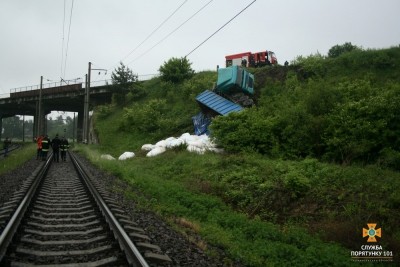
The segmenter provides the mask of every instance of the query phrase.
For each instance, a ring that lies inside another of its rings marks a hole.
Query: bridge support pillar
[[[46,134],[47,130],[46,116],[46,112],[41,112],[42,108],[39,108],[39,101],[36,101],[36,107],[34,119],[34,126],[33,133],[34,137],[36,137],[42,134]]]
[[[79,143],[84,141],[83,131],[84,123],[84,116],[83,112],[78,112],[77,130],[77,142]]]

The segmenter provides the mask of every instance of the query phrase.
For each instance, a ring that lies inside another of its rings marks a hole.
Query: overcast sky
[[[93,68],[109,69],[107,75],[99,75],[93,71],[91,80],[108,79],[121,60],[125,64],[142,78],[147,77],[140,75],[157,74],[159,66],[172,57],[184,57],[254,0],[149,0],[145,1],[131,0],[35,0],[0,0],[0,94],[8,93],[13,88],[39,84],[41,75],[45,80],[60,81],[60,76],[66,80],[84,77],[88,70],[88,61],[93,62]],[[265,50],[274,51],[281,65],[286,60],[291,61],[300,55],[307,56],[318,52],[325,55],[332,46],[348,42],[364,48],[386,48],[400,45],[400,0],[257,0],[237,17],[196,50],[188,56],[194,70],[198,71],[215,69],[217,65],[223,66],[225,55],[249,51],[255,52]],[[192,17],[202,7],[202,11]]]

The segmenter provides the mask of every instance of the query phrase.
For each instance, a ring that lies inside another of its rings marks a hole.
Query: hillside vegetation
[[[361,230],[370,222],[377,223],[384,233],[379,242],[384,248],[395,252],[395,259],[399,261],[400,233],[398,226],[400,219],[400,138],[400,47],[378,50],[356,50],[333,57],[317,55],[297,58],[289,67],[278,66],[252,69],[256,82],[256,106],[241,112],[215,118],[211,126],[212,138],[227,151],[223,154],[207,153],[203,155],[188,153],[183,146],[153,158],[147,158],[140,149],[143,144],[156,142],[170,136],[179,136],[185,132],[193,132],[191,117],[200,111],[194,97],[206,89],[211,89],[217,77],[214,71],[198,73],[191,78],[176,84],[157,78],[131,86],[122,103],[98,107],[95,111],[95,128],[101,144],[78,148],[95,163],[126,181],[140,192],[127,189],[126,194],[133,198],[144,208],[151,208],[190,236],[192,232],[199,233],[207,244],[224,249],[229,256],[225,263],[228,267],[238,261],[248,266],[349,266],[355,264],[351,261],[350,250],[358,250],[366,242]],[[125,151],[135,151],[136,157],[126,161],[107,161],[100,159],[100,154],[107,153],[117,157]],[[208,247],[203,243],[198,243],[203,248]],[[209,248],[208,253],[215,253]]]

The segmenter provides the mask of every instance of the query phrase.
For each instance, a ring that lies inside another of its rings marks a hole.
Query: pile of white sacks
[[[212,151],[218,153],[224,152],[223,150],[216,147],[216,146],[207,135],[203,135],[199,136],[195,135],[191,135],[188,133],[184,133],[180,137],[174,138],[176,137],[170,137],[166,139],[160,141],[155,144],[147,144],[143,145],[141,149],[145,151],[149,151],[146,156],[151,157],[164,153],[168,149],[169,149],[183,145],[187,145],[187,150],[199,154],[203,154],[207,151]]]
[[[207,135],[203,135],[199,136],[195,135],[190,135],[189,133],[185,133],[178,137],[170,137],[166,139],[160,141],[155,144],[144,144],[141,149],[149,152],[145,155],[148,157],[152,157],[164,153],[167,149],[171,149],[182,145],[186,145],[188,151],[193,152],[199,154],[203,154],[207,151],[210,151],[218,153],[222,153],[224,149],[217,148],[215,144],[210,139]],[[131,158],[135,156],[134,152],[125,152],[117,159],[121,160],[125,160]],[[102,159],[115,160],[115,158],[110,155],[106,154],[101,156]]]
[[[133,152],[124,152],[124,153],[120,155],[118,159],[121,160],[125,160],[131,158],[135,156],[135,153]],[[114,160],[116,159],[112,156],[108,154],[105,154],[101,155],[102,160],[103,159],[110,160]]]

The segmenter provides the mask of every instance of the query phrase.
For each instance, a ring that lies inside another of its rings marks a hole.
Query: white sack
[[[166,148],[161,146],[157,146],[159,147],[156,147],[149,152],[147,153],[146,157],[151,157],[164,153],[166,150]]]
[[[176,138],[172,140],[170,140],[168,141],[166,147],[167,148],[172,148],[177,147],[184,144],[186,142],[182,139],[180,138]]]
[[[189,152],[193,152],[199,154],[204,154],[206,150],[205,148],[195,146],[191,145],[189,145],[188,144],[187,149]]]
[[[101,159],[114,160],[116,159],[112,156],[108,154],[103,154],[102,156],[101,154]]]
[[[167,142],[164,140],[162,140],[158,142],[154,145],[157,147],[166,147]]]
[[[134,152],[124,152],[124,153],[120,155],[118,159],[121,160],[125,160],[131,158],[132,158],[136,155],[135,154]]]
[[[219,154],[224,153],[224,149],[222,148],[217,148],[213,147],[208,149],[211,151]]]
[[[205,143],[200,140],[194,140],[187,142],[188,147],[189,146],[193,146],[199,148],[203,148],[205,147]]]
[[[181,135],[180,138],[185,141],[186,144],[187,142],[188,141],[193,140],[192,136],[188,133],[185,133]]]
[[[154,147],[155,149],[155,146],[151,144],[145,144],[140,148],[145,151],[149,151],[153,149]]]

